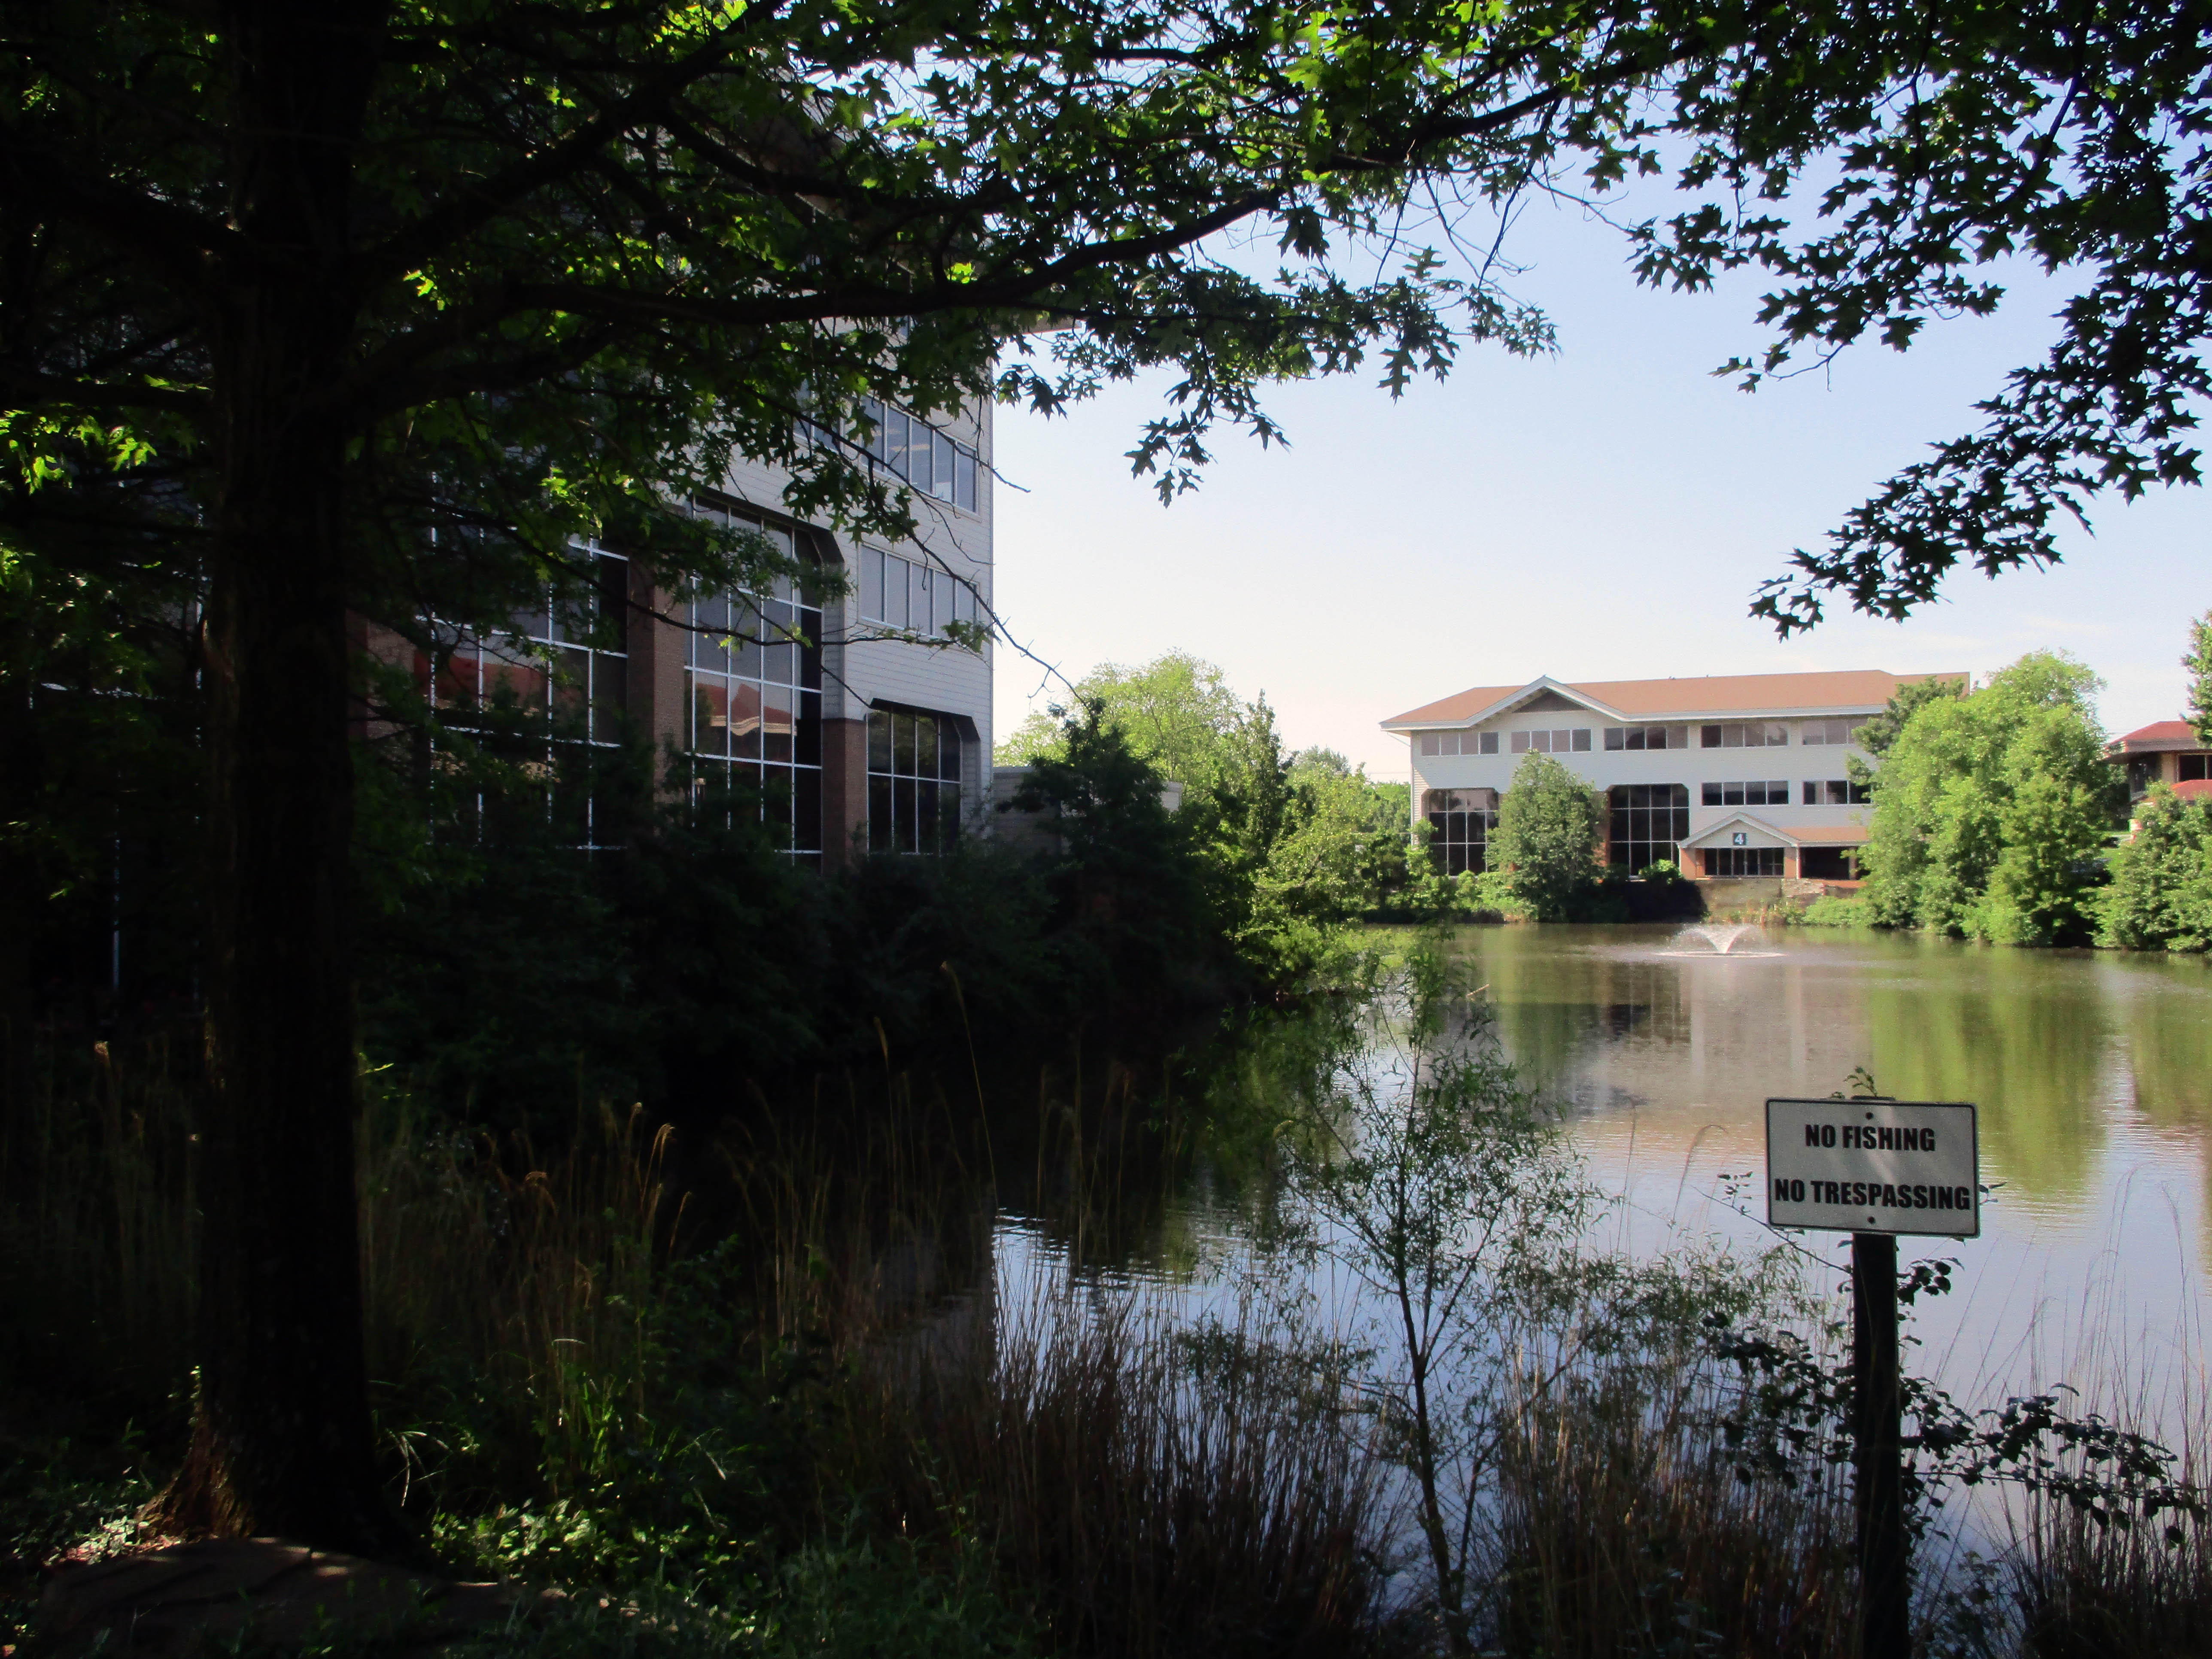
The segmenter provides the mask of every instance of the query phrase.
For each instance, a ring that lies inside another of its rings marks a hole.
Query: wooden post
[[[1909,1589],[1906,1540],[1904,1527],[1897,1254],[1894,1237],[1861,1232],[1851,1235],[1854,1334],[1854,1464],[1861,1607],[1860,1659],[1910,1659]]]

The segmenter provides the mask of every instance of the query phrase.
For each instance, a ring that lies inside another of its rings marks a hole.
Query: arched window
[[[1636,873],[1657,862],[1675,862],[1679,857],[1679,842],[1689,835],[1689,795],[1686,784],[1637,784],[1613,786],[1609,792],[1610,823],[1608,863]]]
[[[1497,819],[1497,792],[1482,788],[1457,790],[1431,789],[1424,793],[1424,811],[1432,830],[1428,848],[1440,872],[1453,876],[1470,870],[1480,872],[1488,868],[1487,842]]]

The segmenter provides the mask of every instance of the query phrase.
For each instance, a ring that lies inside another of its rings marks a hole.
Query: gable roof
[[[1478,686],[1381,721],[1386,730],[1468,725],[1504,713],[1524,697],[1554,690],[1601,714],[1623,720],[1688,719],[1748,714],[1820,714],[1878,712],[1905,684],[1931,678],[1965,679],[1963,673],[1896,675],[1877,670],[1565,683],[1542,677],[1522,686]]]
[[[2110,740],[2105,747],[2107,757],[2116,757],[2128,754],[2148,752],[2195,751],[2204,749],[2190,722],[2176,720],[2155,722]]]

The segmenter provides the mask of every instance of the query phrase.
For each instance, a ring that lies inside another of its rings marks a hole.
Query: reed
[[[1759,1659],[1839,1659],[1853,1652],[1850,1492],[1834,1469],[1815,1465],[1798,1484],[1745,1480],[1717,1425],[1735,1402],[1723,1379],[1690,1352],[1656,1367],[1603,1368],[1565,1389],[1530,1388],[1499,1455],[1500,1522],[1492,1575],[1496,1645],[1506,1651],[1577,1659],[1678,1653]]]

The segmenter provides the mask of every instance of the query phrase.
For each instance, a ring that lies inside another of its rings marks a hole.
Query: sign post
[[[1962,1237],[1978,1237],[1979,1187],[1976,1110],[1972,1104],[1832,1097],[1826,1099],[1771,1099],[1766,1102],[1768,1223],[1771,1226],[1849,1231],[1852,1236],[1854,1477],[1862,1610],[1861,1659],[1910,1659],[1909,1582],[1904,1511],[1896,1237],[1900,1234]]]

